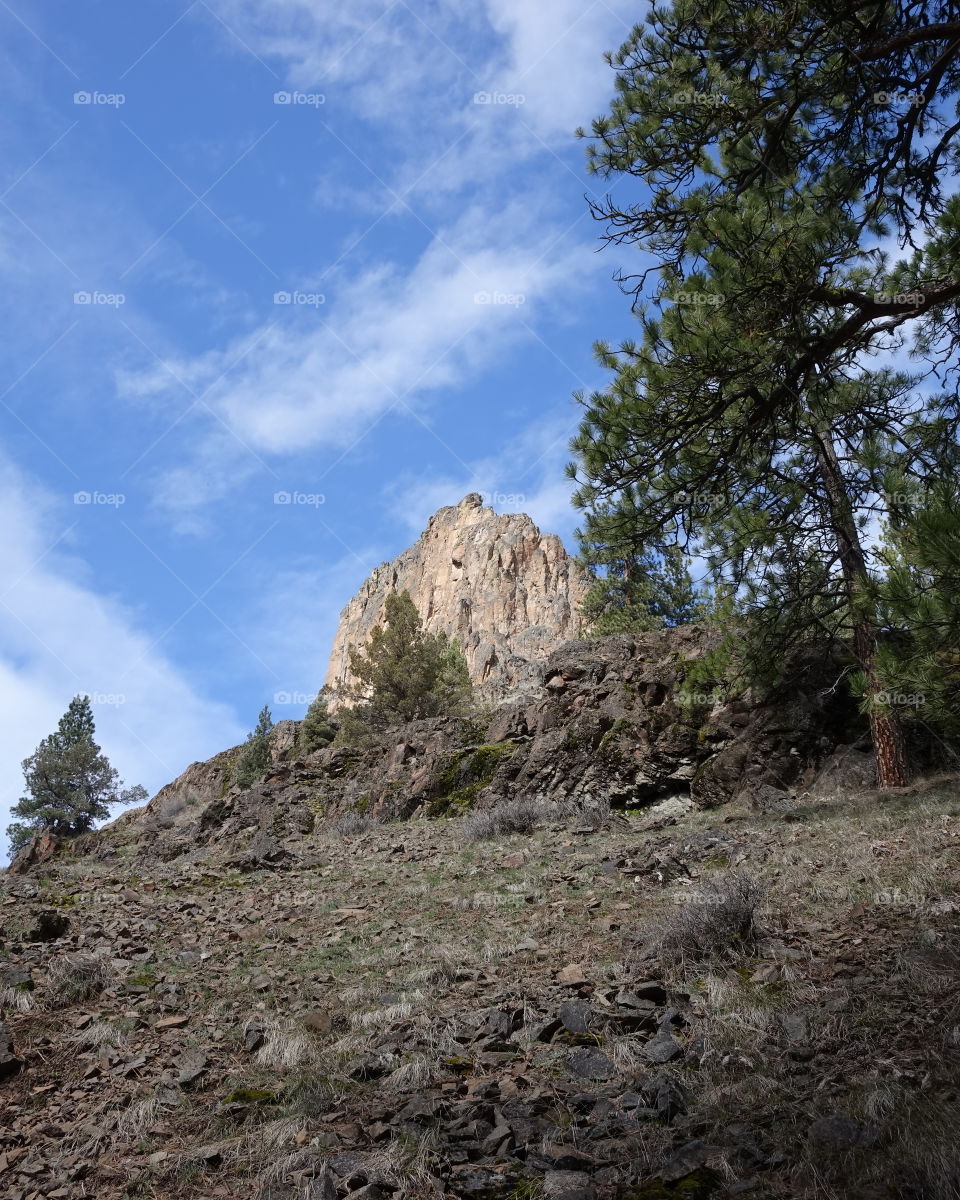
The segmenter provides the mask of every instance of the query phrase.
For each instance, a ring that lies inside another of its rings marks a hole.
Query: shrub
[[[353,704],[338,711],[340,741],[357,741],[374,732],[412,720],[465,713],[471,703],[471,688],[466,662],[459,647],[443,634],[427,634],[409,592],[392,593],[385,599],[385,624],[375,627],[362,651],[349,647],[350,666],[357,683],[355,692],[348,698]]]
[[[657,957],[667,966],[682,966],[685,962],[699,963],[717,959],[732,958],[754,946],[757,939],[756,908],[763,895],[762,885],[744,872],[727,872],[715,881],[702,886],[696,895],[685,899],[651,936],[641,934],[634,939],[637,960]]]
[[[47,979],[47,1005],[52,1008],[67,1007],[84,1001],[99,994],[107,984],[110,974],[107,962],[92,954],[63,955],[49,967]]]
[[[304,754],[326,747],[334,740],[338,727],[329,713],[327,688],[322,688],[309,706],[298,731],[298,749]]]
[[[461,827],[468,840],[488,840],[512,834],[529,834],[551,817],[552,807],[543,801],[530,798],[522,798],[503,802],[495,807],[474,812],[464,818]]]
[[[330,831],[339,836],[344,838],[357,837],[374,829],[379,823],[376,819],[367,814],[355,811],[350,811],[334,819],[330,824]]]

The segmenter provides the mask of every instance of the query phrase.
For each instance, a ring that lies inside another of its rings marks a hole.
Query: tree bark
[[[895,788],[906,786],[909,781],[902,724],[895,714],[875,707],[873,700],[881,690],[876,670],[877,633],[875,621],[865,609],[864,600],[869,579],[865,557],[829,427],[818,426],[815,431],[818,461],[829,507],[831,525],[835,534],[845,587],[854,623],[854,651],[867,680],[866,696],[870,703],[869,723],[876,764],[878,787]]]

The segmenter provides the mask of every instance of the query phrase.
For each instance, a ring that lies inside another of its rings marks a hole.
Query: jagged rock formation
[[[835,664],[810,665],[796,682],[768,694],[713,703],[708,695],[683,696],[678,689],[714,635],[695,626],[642,634],[563,643],[539,666],[531,696],[502,702],[483,724],[452,716],[413,722],[385,732],[363,746],[332,746],[302,757],[296,746],[295,723],[285,722],[275,728],[271,746],[272,764],[264,778],[245,791],[232,783],[232,762],[240,747],[193,765],[158,793],[146,808],[75,844],[96,854],[134,843],[139,856],[167,861],[186,856],[198,861],[216,858],[241,869],[298,864],[298,846],[317,821],[357,810],[383,820],[451,815],[516,799],[534,799],[563,806],[600,804],[630,810],[669,800],[708,809],[732,800],[773,811],[787,808],[838,744],[855,742],[864,725],[851,698],[822,688]]]
[[[457,505],[443,508],[433,515],[418,541],[394,560],[377,568],[342,612],[325,683],[335,690],[351,685],[349,646],[362,646],[382,617],[387,596],[394,590],[408,591],[429,632],[443,632],[458,640],[465,653],[472,681],[482,696],[495,701],[530,687],[538,664],[563,641],[581,634],[579,610],[587,580],[556,535],[543,534],[526,514],[499,515],[484,505],[480,495],[472,492]]]

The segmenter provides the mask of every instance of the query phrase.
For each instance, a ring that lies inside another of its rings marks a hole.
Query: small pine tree
[[[426,633],[409,593],[405,591],[388,596],[385,607],[385,624],[374,628],[363,651],[350,648],[351,670],[358,684],[351,707],[342,713],[340,740],[351,741],[371,730],[381,730],[407,721],[466,712],[471,699],[471,687],[467,665],[460,648],[445,635]]]
[[[647,554],[630,562],[617,558],[606,566],[603,574],[596,573],[596,564],[584,562],[594,575],[583,601],[582,613],[592,637],[615,633],[635,633],[695,622],[704,614],[704,604],[694,585],[678,547],[666,547],[662,558]]]
[[[323,687],[309,706],[299,729],[298,738],[298,747],[301,752],[306,753],[326,747],[334,740],[337,730],[337,725],[330,714],[327,688]]]
[[[108,818],[110,805],[143,801],[149,794],[140,784],[125,790],[118,775],[94,739],[95,726],[88,696],[76,695],[54,733],[43,739],[33,754],[22,763],[27,793],[12,810],[12,814],[23,819],[7,826],[13,854],[34,837],[48,828],[57,837],[74,837],[90,831],[96,821]]]
[[[234,776],[234,782],[247,789],[265,773],[270,763],[270,737],[273,727],[273,722],[269,707],[265,705],[260,712],[255,730],[249,734],[246,742],[237,760]]]

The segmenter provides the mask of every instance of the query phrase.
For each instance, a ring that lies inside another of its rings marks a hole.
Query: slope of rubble
[[[306,1200],[472,1197],[478,1200],[644,1200],[725,1196],[945,1200],[960,1187],[957,1086],[960,1045],[960,943],[957,902],[960,789],[955,779],[937,779],[898,796],[849,792],[842,764],[794,797],[787,818],[741,803],[699,812],[677,797],[642,813],[612,814],[601,805],[513,808],[513,819],[533,832],[509,835],[476,814],[418,821],[322,820],[286,843],[297,858],[230,866],[224,854],[159,860],[129,840],[73,857],[67,848],[23,873],[1,876],[0,1193],[9,1200],[141,1197]]]

